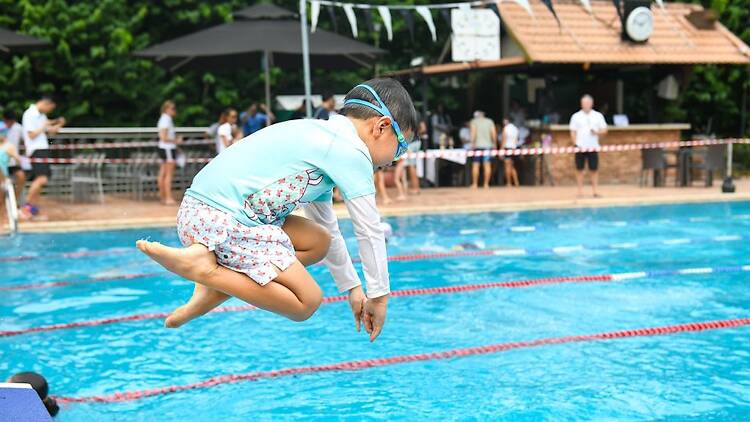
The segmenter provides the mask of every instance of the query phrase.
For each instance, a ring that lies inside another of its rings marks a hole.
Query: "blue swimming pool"
[[[750,318],[750,202],[402,217],[388,219],[395,231],[389,246],[393,290],[404,294],[391,300],[386,330],[374,345],[355,331],[345,303],[326,303],[311,320],[298,324],[262,311],[237,310],[205,316],[176,331],[162,328],[162,314],[184,302],[193,287],[148,261],[130,246],[141,236],[177,244],[174,230],[138,230],[20,236],[2,240],[0,259],[0,378],[25,369],[45,374],[54,395],[86,401],[64,404],[57,421],[198,421],[262,419],[448,420],[463,419],[553,420],[746,419],[750,412]],[[337,294],[324,267],[310,268],[329,297]],[[198,388],[172,392],[160,387],[193,385]],[[620,331],[612,338],[574,337]],[[663,336],[667,326],[676,325],[681,332]],[[708,328],[698,323],[734,320]],[[351,237],[351,223],[342,222],[346,236]],[[91,397],[104,397],[108,402],[92,402]]]

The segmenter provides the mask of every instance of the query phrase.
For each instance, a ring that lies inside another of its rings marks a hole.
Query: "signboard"
[[[500,60],[500,21],[498,17],[491,9],[473,9],[461,8],[451,10],[452,33],[452,60],[459,62],[482,60]]]

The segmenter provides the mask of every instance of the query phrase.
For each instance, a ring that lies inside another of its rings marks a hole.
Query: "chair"
[[[94,154],[80,155],[76,157],[76,163],[72,166],[71,187],[71,193],[70,198],[72,203],[78,199],[78,187],[82,185],[85,186],[91,186],[95,188],[98,194],[100,203],[104,202],[102,171],[105,157],[105,153],[98,153]],[[83,196],[88,199],[88,191],[85,190],[81,192],[86,194]]]
[[[639,185],[642,187],[646,185],[647,174],[649,171],[653,171],[654,183],[655,186],[663,186],[665,177],[664,172],[666,168],[666,162],[664,158],[664,152],[662,148],[655,148],[653,149],[645,149],[641,150],[642,162],[642,167]]]
[[[155,192],[157,184],[159,167],[158,164],[158,155],[155,153],[135,153],[130,158],[134,160],[130,168],[132,185],[136,197],[140,202],[143,198],[146,191]]]
[[[693,154],[697,156],[703,157],[703,162],[691,165],[692,169],[704,170],[705,187],[709,187],[713,185],[713,172],[719,170],[723,172],[726,170],[726,145],[710,145],[703,151]],[[692,179],[691,178],[688,185],[692,185]],[[689,177],[693,177],[691,173]]]

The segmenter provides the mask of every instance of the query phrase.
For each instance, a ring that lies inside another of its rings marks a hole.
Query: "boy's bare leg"
[[[310,317],[319,306],[322,300],[322,292],[318,286],[301,263],[297,261],[285,270],[280,272],[276,279],[262,287],[245,275],[220,266],[215,262],[215,255],[204,246],[199,244],[194,244],[186,248],[174,248],[140,239],[137,243],[138,248],[167,269],[176,274],[212,289],[222,292],[227,295],[236,297],[256,307],[282,315],[296,321],[301,321]]]
[[[305,267],[318,262],[324,258],[327,253],[330,242],[330,235],[323,227],[312,221],[302,217],[292,215],[287,217],[283,229],[289,236],[295,249],[297,258]],[[187,303],[175,309],[165,322],[165,326],[172,328],[177,328],[193,319],[209,312],[231,297],[223,292],[209,288],[197,282],[193,294]],[[215,265],[215,256],[214,261],[211,265]]]

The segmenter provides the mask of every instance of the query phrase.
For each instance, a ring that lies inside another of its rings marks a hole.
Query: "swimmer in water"
[[[294,120],[270,126],[238,142],[217,156],[196,176],[181,205],[178,215],[178,233],[184,248],[174,248],[143,240],[137,241],[137,247],[168,270],[196,283],[192,298],[172,313],[165,322],[166,327],[177,327],[210,311],[232,296],[299,322],[312,316],[322,302],[322,291],[305,267],[321,261],[328,267],[340,292],[347,292],[357,331],[363,323],[373,342],[384,326],[390,289],[385,238],[376,204],[373,170],[390,163],[404,154],[417,126],[417,115],[409,95],[400,83],[391,79],[373,79],[355,87],[348,93],[340,114],[327,120]],[[348,253],[332,207],[332,190],[335,185],[341,190],[354,225],[367,287],[366,296]],[[307,218],[289,214],[303,204]]]

